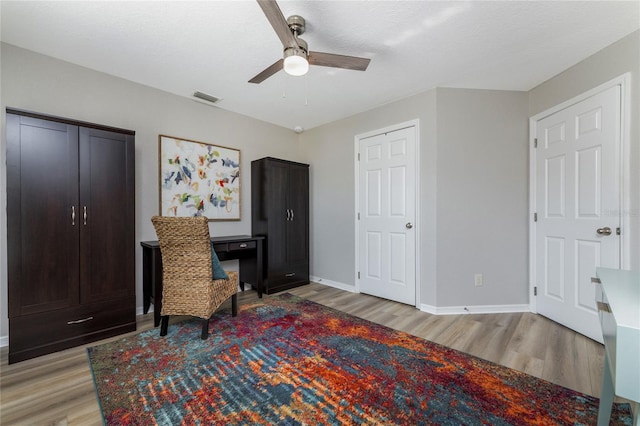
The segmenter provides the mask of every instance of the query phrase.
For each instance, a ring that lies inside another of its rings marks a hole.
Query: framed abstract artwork
[[[160,198],[160,216],[206,216],[210,221],[221,220],[240,220],[240,190],[241,186],[240,163],[240,150],[159,134],[159,176]]]

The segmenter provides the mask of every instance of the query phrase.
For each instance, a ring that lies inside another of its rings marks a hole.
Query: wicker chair
[[[167,335],[169,315],[188,315],[202,318],[202,339],[207,339],[209,319],[218,307],[231,296],[232,300],[232,316],[237,316],[237,301],[238,273],[234,271],[226,272],[229,278],[214,280],[212,272],[211,246],[207,217],[170,217],[154,216],[151,220],[155,228],[159,241],[163,266],[163,282],[160,336]]]

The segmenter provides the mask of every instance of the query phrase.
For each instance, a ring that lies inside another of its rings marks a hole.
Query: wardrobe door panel
[[[287,260],[290,265],[304,264],[308,263],[308,253],[309,249],[308,242],[308,194],[309,180],[308,167],[291,165],[289,169],[289,187],[287,204],[292,211],[292,215],[291,219],[288,223],[287,242]]]
[[[81,232],[80,237],[81,303],[90,303],[120,298],[133,295],[134,265],[135,254],[132,252],[135,246],[132,226],[134,210],[133,188],[133,136],[89,128],[80,128],[80,178]]]
[[[264,196],[267,200],[268,227],[267,250],[268,276],[280,275],[286,272],[286,266],[288,261],[287,256],[288,251],[286,243],[287,227],[289,223],[289,217],[285,203],[288,185],[288,165],[280,162],[270,161],[267,167],[267,192]]]
[[[79,225],[78,202],[78,184],[77,127],[70,125],[33,118],[7,114],[7,202],[8,240],[9,310],[9,317],[13,317],[69,307],[78,304],[78,241]]]

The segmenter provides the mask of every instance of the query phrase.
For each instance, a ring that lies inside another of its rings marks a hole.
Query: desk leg
[[[142,247],[143,264],[142,268],[143,284],[143,314],[148,314],[151,302],[152,288],[151,278],[152,272],[152,258],[151,249],[147,247]]]
[[[152,257],[152,278],[154,315],[154,326],[156,327],[160,325],[160,317],[162,306],[162,258],[160,249],[154,249]]]
[[[602,387],[599,406],[597,426],[609,426],[614,394],[613,379],[610,370],[610,362],[608,354],[605,349],[605,354]]]
[[[633,425],[636,426],[640,426],[640,402],[636,402],[631,404],[633,413]]]
[[[263,266],[263,240],[257,240],[256,267],[256,281],[258,296],[260,298],[262,298],[263,286],[263,277],[264,273]]]

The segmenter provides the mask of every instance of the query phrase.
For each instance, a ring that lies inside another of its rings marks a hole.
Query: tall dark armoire
[[[264,281],[264,292],[270,294],[309,283],[309,165],[273,158],[263,158],[252,162],[251,176],[252,204],[252,232],[254,236],[266,236]]]
[[[104,338],[136,330],[135,273],[135,255],[134,132],[7,108],[6,122],[7,142],[7,211],[9,342],[9,363],[16,362]]]

